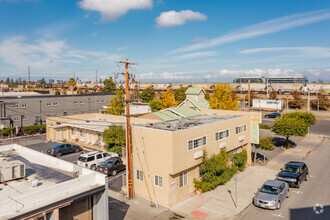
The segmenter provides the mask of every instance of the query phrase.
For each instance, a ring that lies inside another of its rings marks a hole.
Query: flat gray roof
[[[197,127],[215,123],[240,117],[243,117],[243,115],[198,115],[175,120],[167,121],[154,123],[150,123],[137,125],[137,126],[150,128],[163,130],[170,131],[185,130]]]

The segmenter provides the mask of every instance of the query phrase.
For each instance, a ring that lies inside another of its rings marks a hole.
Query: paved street
[[[317,119],[317,123],[316,124],[311,126],[310,132],[313,134],[319,134],[317,135],[323,134],[323,136],[330,137],[330,120],[324,119]],[[263,117],[262,122],[262,123],[268,125],[272,125],[274,121],[274,119],[264,119]]]
[[[264,219],[293,219],[291,220],[300,219],[327,219],[330,215],[330,190],[328,185],[330,178],[330,172],[327,171],[330,166],[329,156],[330,154],[330,141],[326,140],[304,160],[310,168],[310,181],[303,183],[300,189],[291,188],[291,197],[285,200],[280,210],[267,210],[254,207],[252,204],[239,215],[237,219],[249,219],[253,220]],[[323,204],[323,214],[315,214],[313,207],[317,204]]]

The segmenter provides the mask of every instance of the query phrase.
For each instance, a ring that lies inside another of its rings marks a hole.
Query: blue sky
[[[234,77],[247,76],[274,75],[305,75],[312,81],[320,79],[330,83],[330,0],[276,0],[271,1],[253,0],[135,0],[0,0],[0,78],[13,77],[27,77],[27,66],[31,66],[31,78],[36,79],[42,78],[69,79],[74,71],[79,78],[86,81],[95,79],[95,70],[101,78],[107,78],[115,72],[123,71],[123,66],[119,67],[116,61],[127,58],[131,61],[139,63],[130,70],[140,82],[231,82]]]

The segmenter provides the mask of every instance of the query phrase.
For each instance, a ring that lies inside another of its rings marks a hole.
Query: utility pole
[[[97,84],[97,69],[96,71],[96,86]]]
[[[308,96],[307,107],[309,113],[310,110],[310,90],[308,87]]]
[[[269,97],[268,83],[268,72],[267,70],[266,77],[266,87],[267,93],[267,97]]]
[[[250,113],[250,78],[248,81],[248,110]]]
[[[30,66],[28,66],[28,83],[29,81],[28,85],[28,89],[30,86]]]
[[[73,77],[75,82],[76,82],[75,73],[74,71],[73,73]]]
[[[129,85],[130,85],[129,81],[130,79],[128,71],[128,66],[131,65],[136,65],[137,63],[128,62],[128,59],[125,59],[125,61],[118,61],[118,63],[124,63],[125,65],[125,91],[126,95],[125,99],[126,111],[125,118],[126,116],[126,148],[127,168],[127,178],[128,192],[128,196],[131,200],[133,198],[133,194],[132,173],[132,161],[131,142],[131,133],[130,120],[129,101],[130,103],[129,96]]]

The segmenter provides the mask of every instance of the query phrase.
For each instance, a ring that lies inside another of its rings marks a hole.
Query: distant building
[[[109,219],[108,196],[108,188],[107,177],[102,174],[74,164],[39,152],[16,144],[0,146],[0,163],[1,181],[7,184],[0,184],[0,219],[39,219],[47,220],[70,219],[83,219],[90,220]]]
[[[308,83],[307,77],[305,76],[278,76],[274,77],[268,77],[268,83]],[[267,79],[266,77],[238,77],[233,80],[234,83],[248,83],[248,81],[249,79],[251,83],[259,83],[261,82],[266,83]]]
[[[49,79],[49,84],[52,84],[56,81],[54,79]]]
[[[96,113],[105,106],[109,106],[109,100],[116,95],[112,93],[95,93],[83,95],[39,95],[27,93],[18,93],[14,98],[13,96],[7,97],[0,97],[0,107],[1,111],[0,122],[4,127],[19,127],[45,123],[47,117],[64,116],[76,114],[92,113]]]

